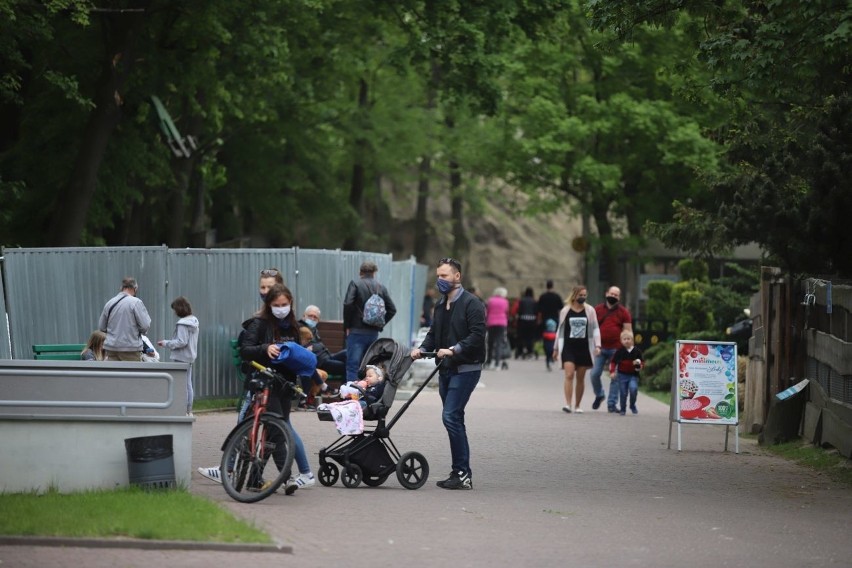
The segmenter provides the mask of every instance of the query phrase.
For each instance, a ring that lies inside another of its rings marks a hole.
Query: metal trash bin
[[[127,456],[129,483],[145,489],[174,489],[176,484],[173,450],[173,435],[159,435],[124,439]]]

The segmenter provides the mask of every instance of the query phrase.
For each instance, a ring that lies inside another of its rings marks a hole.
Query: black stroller
[[[381,486],[394,471],[401,485],[408,489],[418,489],[427,481],[429,470],[428,462],[423,455],[417,452],[408,452],[401,455],[390,437],[390,430],[417,396],[436,374],[438,366],[387,424],[386,416],[393,403],[397,389],[412,363],[408,350],[390,338],[380,338],[369,347],[362,360],[360,369],[364,370],[367,365],[380,365],[384,367],[386,384],[380,400],[368,405],[363,412],[364,421],[378,421],[372,431],[365,429],[362,434],[342,436],[329,446],[319,450],[320,467],[318,474],[320,483],[325,486],[333,486],[340,477],[344,487],[355,488],[362,482],[371,487]],[[329,410],[318,410],[317,415],[321,421],[334,421]],[[333,461],[341,465],[340,470]]]

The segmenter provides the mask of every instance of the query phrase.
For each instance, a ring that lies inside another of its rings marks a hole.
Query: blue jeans
[[[286,422],[290,425],[294,440],[295,452],[295,459],[299,472],[305,474],[310,473],[311,471],[310,465],[307,457],[305,447],[302,440],[289,420]]]
[[[604,397],[606,394],[602,386],[601,377],[605,366],[607,366],[615,353],[618,349],[612,349],[602,348],[599,354],[595,357],[593,367],[591,373],[591,384],[596,397]],[[613,382],[610,389],[610,394],[612,405],[608,399],[608,406],[614,406],[616,401],[617,393],[617,388],[613,394],[612,386]]]
[[[620,412],[626,412],[628,395],[629,391],[629,405],[632,410],[635,406],[638,389],[638,376],[625,374],[618,372],[616,375],[619,385],[620,401]]]
[[[358,380],[358,373],[364,354],[371,344],[378,339],[379,332],[375,331],[351,330],[346,339],[346,381]]]
[[[453,374],[451,371],[439,372],[439,394],[443,403],[442,420],[449,437],[453,471],[466,473],[471,476],[470,461],[470,452],[464,420],[465,407],[481,376],[481,370]]]

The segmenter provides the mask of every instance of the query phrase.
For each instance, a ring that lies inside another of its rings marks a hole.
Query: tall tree
[[[702,191],[699,172],[716,170],[719,150],[702,125],[712,121],[711,113],[695,101],[685,100],[679,91],[679,82],[672,70],[691,63],[678,55],[683,32],[663,33],[645,28],[635,31],[634,42],[603,51],[599,46],[607,44],[607,36],[589,29],[582,6],[576,4],[553,21],[546,34],[534,41],[518,41],[507,85],[504,126],[505,132],[494,154],[505,164],[503,177],[531,195],[530,209],[534,212],[570,205],[576,212],[593,218],[607,274],[614,278],[617,257],[621,251],[618,242],[626,237],[640,237],[645,221],[669,219],[672,199],[677,195],[685,199]]]
[[[646,23],[669,27],[688,14],[702,19],[704,26],[691,34],[691,47],[712,75],[711,87],[735,109],[727,128],[719,133],[729,149],[727,156],[730,168],[717,178],[704,199],[679,203],[675,222],[656,227],[665,241],[707,253],[706,242],[733,245],[757,241],[782,265],[793,271],[852,276],[852,262],[840,244],[846,240],[841,212],[850,210],[849,178],[852,173],[852,162],[848,132],[852,103],[849,88],[849,70],[852,65],[852,4],[830,0],[780,2],[750,1],[670,3],[664,0],[646,0],[637,2],[593,0],[590,4],[594,25],[616,31],[621,38],[630,39],[631,32]]]

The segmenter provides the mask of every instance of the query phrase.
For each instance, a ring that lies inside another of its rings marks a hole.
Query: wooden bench
[[[324,320],[318,324],[318,331],[323,343],[329,350],[332,354],[344,349],[345,343],[345,338],[342,321]]]
[[[33,358],[36,360],[64,360],[77,361],[81,360],[81,353],[85,348],[85,344],[42,344],[32,346]]]

